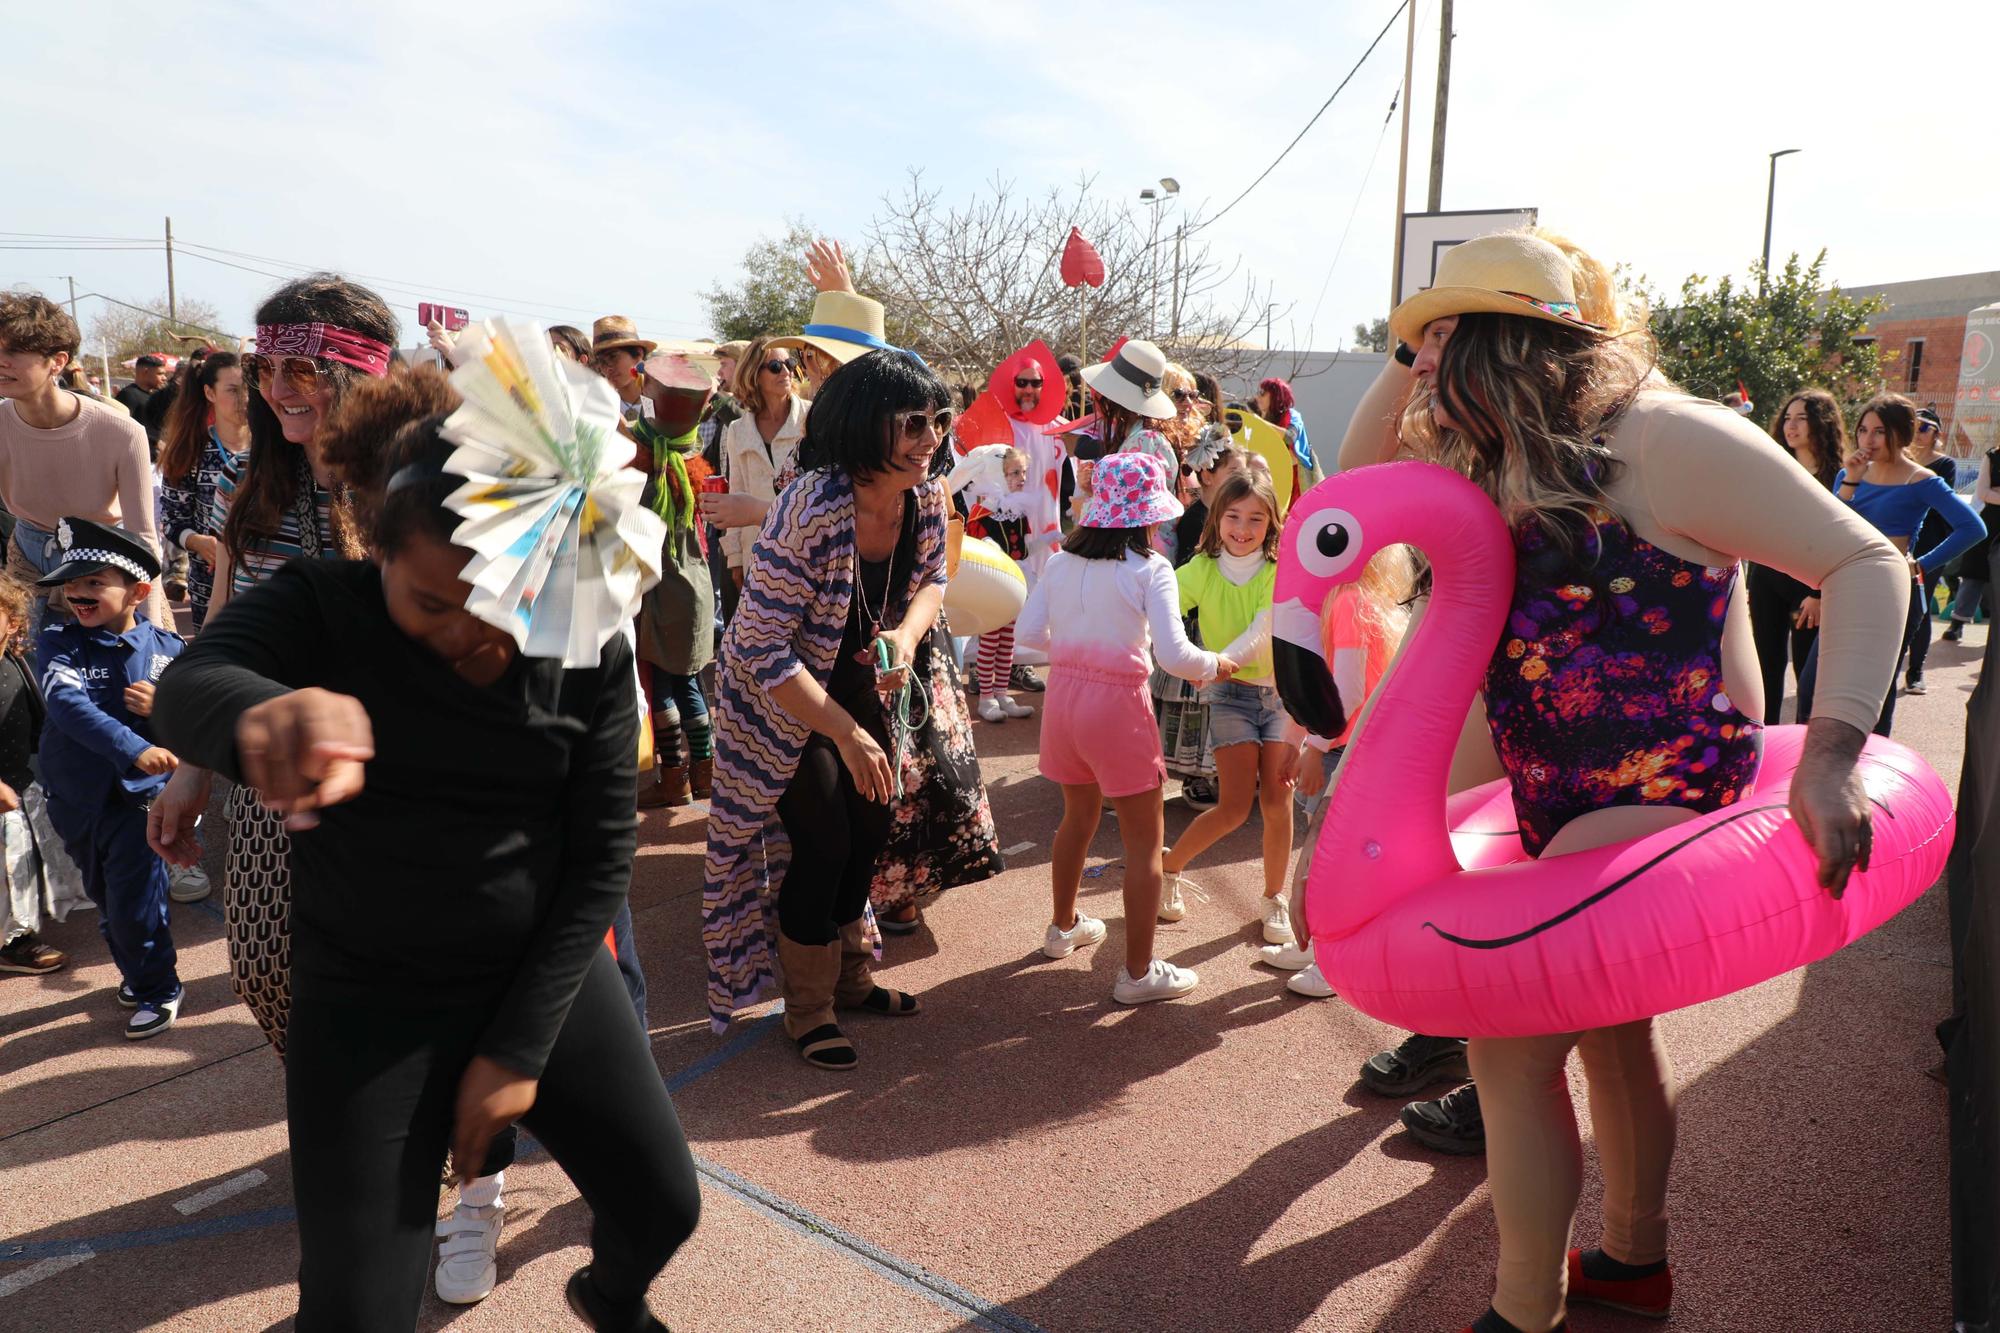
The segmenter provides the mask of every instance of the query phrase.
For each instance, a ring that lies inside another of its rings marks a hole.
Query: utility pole
[[[1170,341],[1178,342],[1178,321],[1181,292],[1180,287],[1182,252],[1186,222],[1177,225],[1175,241],[1175,255],[1171,290],[1170,327]]]
[[[165,219],[165,246],[169,312],[169,320],[171,324],[178,324],[173,258],[173,239],[171,217]]]
[[[68,284],[69,294],[68,303],[73,322],[76,318],[77,314],[75,286],[75,280],[73,276],[66,275],[66,280]]]
[[[1427,210],[1434,213],[1441,210],[1441,196],[1446,138],[1447,107],[1451,57],[1453,0],[1441,0],[1439,51]]]
[[[1410,0],[1408,7],[1409,16],[1404,77],[1401,94],[1403,114],[1395,204],[1395,232],[1391,284],[1391,310],[1400,303],[1404,244],[1404,220],[1409,152],[1410,118],[1410,94],[1413,69],[1417,13],[1416,0]]]

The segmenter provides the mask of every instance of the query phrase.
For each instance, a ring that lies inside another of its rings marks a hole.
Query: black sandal
[[[875,1014],[900,1017],[914,1015],[920,1011],[920,1003],[917,996],[876,985],[857,1006]]]
[[[839,1071],[851,1070],[859,1058],[853,1045],[836,1024],[828,1023],[813,1029],[796,1040],[796,1045],[801,1056],[806,1062],[820,1068]]]

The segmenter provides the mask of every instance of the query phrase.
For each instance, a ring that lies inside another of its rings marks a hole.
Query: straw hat
[[[1086,385],[1103,397],[1144,417],[1154,419],[1172,419],[1177,413],[1171,398],[1162,390],[1161,383],[1168,364],[1166,357],[1155,344],[1145,340],[1131,339],[1123,342],[1109,360],[1082,368],[1080,373]]]
[[[650,355],[658,348],[656,343],[639,337],[635,323],[628,317],[617,314],[596,319],[592,328],[592,356],[605,351],[620,348],[635,348],[641,357]]]
[[[1506,232],[1469,240],[1446,251],[1437,264],[1435,285],[1404,300],[1390,315],[1390,329],[1406,346],[1417,347],[1429,322],[1447,316],[1479,312],[1517,315],[1601,333],[1603,328],[1582,319],[1577,302],[1570,260],[1555,245],[1524,232]]]
[[[772,338],[769,348],[801,348],[809,345],[822,351],[844,365],[870,351],[891,347],[885,337],[884,308],[880,302],[851,292],[821,292],[815,299],[811,320],[799,334]]]

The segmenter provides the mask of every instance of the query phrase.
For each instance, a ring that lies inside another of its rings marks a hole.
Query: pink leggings
[[[1581,1187],[1582,1149],[1565,1069],[1571,1048],[1578,1050],[1586,1076],[1591,1116],[1604,1182],[1602,1249],[1613,1259],[1638,1266],[1666,1259],[1665,1189],[1676,1135],[1671,1068],[1650,1018],[1612,1028],[1532,1038],[1471,1040],[1469,1058],[1485,1123],[1489,1182],[1501,1247],[1493,1309],[1526,1333],[1555,1329],[1564,1316],[1570,1230]]]
[[[1009,625],[978,636],[975,663],[981,697],[1008,694],[1014,655],[1014,626]]]

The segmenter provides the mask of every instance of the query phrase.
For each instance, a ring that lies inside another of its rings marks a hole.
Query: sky
[[[288,6],[179,0],[172,7],[75,0],[9,8],[0,31],[0,286],[90,292],[147,305],[165,294],[165,256],[153,245],[172,216],[178,294],[213,304],[230,332],[249,333],[259,297],[306,265],[368,280],[395,305],[413,343],[418,299],[577,324],[618,311],[655,337],[709,334],[700,291],[733,278],[746,247],[796,218],[851,241],[914,167],[949,200],[969,200],[1000,175],[1031,194],[1088,176],[1109,199],[1176,177],[1183,191],[1162,220],[1217,211],[1265,169],[1333,91],[1395,9],[1395,0],[1236,3],[914,0],[805,4],[576,6],[555,0]],[[1743,273],[1761,247],[1769,152],[1800,148],[1779,163],[1772,254],[1827,249],[1832,278],[1854,286],[2000,268],[2000,176],[1990,92],[2000,10],[1991,0],[1905,2],[1458,0],[1442,203],[1447,210],[1522,207],[1671,291],[1689,274]],[[1278,344],[1330,350],[1388,309],[1398,140],[1384,118],[1404,72],[1401,20],[1312,129],[1259,187],[1203,236],[1270,289]],[[1408,207],[1425,207],[1437,51],[1438,1],[1418,6]]]

